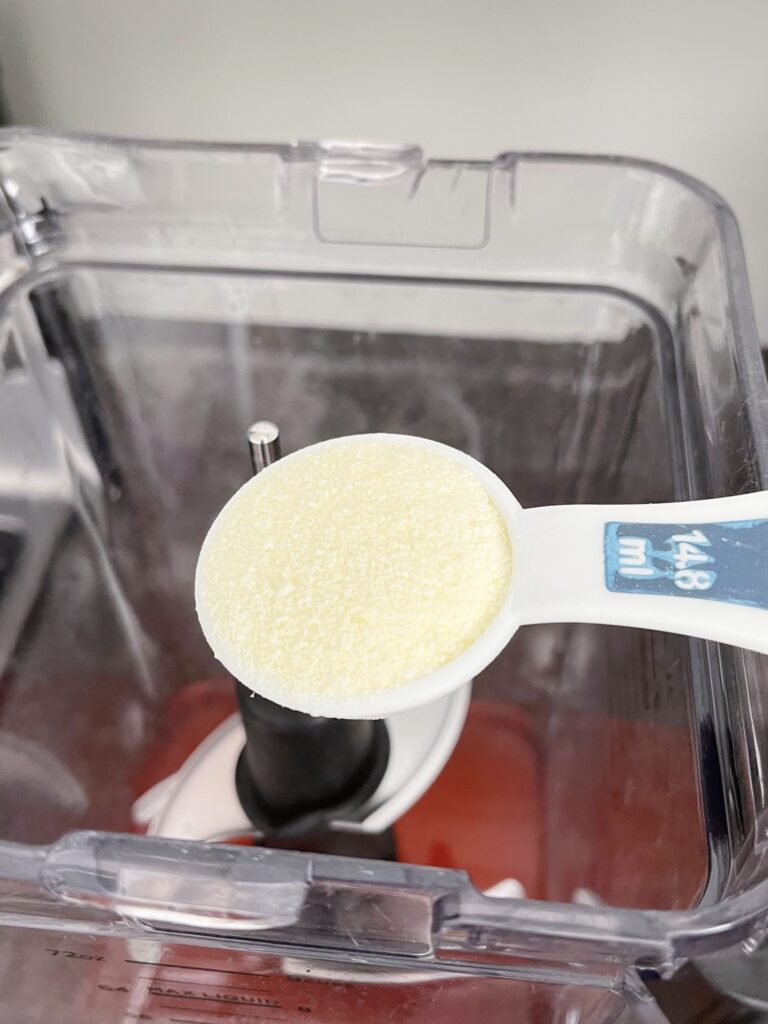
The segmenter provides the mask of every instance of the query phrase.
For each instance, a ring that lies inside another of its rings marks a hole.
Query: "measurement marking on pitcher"
[[[171,1024],[211,1024],[211,1021],[195,1020],[187,1018],[178,1018],[172,1017],[168,1019]]]
[[[267,1017],[251,1014],[241,1014],[228,1010],[202,1010],[205,1014],[224,1017],[226,1019],[232,1019],[240,1021],[285,1021],[286,1017]],[[159,1008],[165,1011],[178,1012],[188,1008],[166,1004],[158,1004]],[[219,1024],[219,1022],[210,1020],[204,1024]]]
[[[175,984],[163,983],[140,976],[140,980],[147,982],[147,994],[157,997],[214,1002],[230,1006],[263,1010],[284,1010],[283,1005],[277,1000],[253,993],[249,995],[231,995],[231,987],[225,990],[223,986],[217,986],[218,992],[194,993],[185,988],[177,988]],[[126,986],[117,986],[99,982],[97,988],[106,992],[129,992]],[[248,989],[236,988],[237,992],[252,992]]]
[[[162,963],[130,959],[125,959],[123,963],[135,965],[148,966],[157,969],[162,968],[204,972],[224,974],[241,975],[246,977],[259,978],[265,978],[264,974],[245,971],[232,970],[221,967],[206,967],[194,965],[185,965]]]
[[[185,1018],[169,1018],[170,1024],[209,1024],[209,1022],[193,1020]]]
[[[166,1019],[172,1024],[212,1024],[212,1022],[208,1021],[186,1018],[170,1017]],[[261,1019],[263,1018],[252,1017],[248,1019],[255,1020]]]
[[[65,959],[71,959],[83,961],[91,961],[102,962],[106,959],[104,956],[81,953],[75,951],[49,948],[45,948],[45,952],[49,953],[53,957],[60,956]]]
[[[209,982],[172,979],[142,976],[142,979],[153,985],[167,984],[171,985],[182,984],[186,986],[202,987],[209,991],[213,988],[224,989],[226,986],[226,992],[236,991],[249,993],[256,998],[254,1005],[262,1005],[269,1008],[282,1008],[282,1004],[276,1000],[269,998],[269,990],[235,985],[217,986]]]
[[[281,1010],[282,1006],[276,1001],[263,999],[257,996],[252,997],[233,995],[226,993],[216,993],[212,994],[206,993],[197,994],[167,986],[161,986],[157,984],[150,984],[147,989],[150,995],[158,997],[220,1003],[229,1006],[259,1009],[270,1009]]]
[[[229,1017],[242,1021],[284,1021],[286,1016],[276,1017],[262,1017],[257,1014],[240,1014],[228,1009],[219,1011],[213,1010],[204,1010],[203,1013],[211,1015],[214,1019],[206,1021],[199,1021],[198,1024],[217,1024]],[[169,1010],[177,1013],[181,1010],[186,1010],[186,1007],[175,1007],[167,1002],[159,1002],[158,1006],[162,1010]]]
[[[201,1021],[194,1020],[185,1018],[169,1018],[170,1024],[209,1024],[209,1022]]]
[[[207,1015],[225,1012],[228,1017],[244,1021],[276,1021],[274,1020],[286,1021],[285,1017],[276,1018],[272,1017],[266,1017],[255,1015],[245,1015],[233,1013],[226,1011],[220,1011],[202,1010]],[[224,1024],[220,1021],[206,1021],[199,1019],[193,1021],[187,1018],[168,1017],[168,1020],[173,1021],[182,1022],[182,1024]],[[158,1004],[159,1009],[174,1012],[179,1012],[186,1008],[177,1007],[166,1004]]]
[[[212,1022],[195,1019],[185,1018],[169,1017],[168,1020],[171,1024],[212,1024]],[[247,1019],[254,1020],[266,1019],[273,1020],[276,1018],[263,1018],[252,1016]],[[164,1007],[164,1008],[173,1010],[173,1007]]]

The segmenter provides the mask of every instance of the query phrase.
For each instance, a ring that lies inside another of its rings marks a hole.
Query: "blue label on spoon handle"
[[[700,598],[768,609],[768,518],[696,525],[613,522],[606,523],[604,535],[605,581],[609,591],[626,593]]]

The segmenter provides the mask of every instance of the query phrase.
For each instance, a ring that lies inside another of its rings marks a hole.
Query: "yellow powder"
[[[239,678],[269,682],[271,694],[308,694],[338,698],[367,695],[404,684],[447,664],[476,640],[496,615],[511,580],[512,553],[508,532],[496,505],[470,470],[441,452],[411,444],[359,440],[307,450],[277,464],[247,483],[225,507],[210,532],[199,561],[196,585],[197,609],[213,652]]]

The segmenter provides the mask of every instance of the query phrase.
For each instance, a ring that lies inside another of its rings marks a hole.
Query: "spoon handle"
[[[556,506],[522,511],[516,561],[515,589],[521,623],[586,622],[644,627],[703,638],[768,653],[768,490],[734,497],[655,505],[593,506]]]

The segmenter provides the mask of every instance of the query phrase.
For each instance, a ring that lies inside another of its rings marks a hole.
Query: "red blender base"
[[[161,738],[154,748],[136,776],[135,791],[137,796],[146,792],[152,787],[178,770],[187,759],[215,728],[236,712],[237,706],[232,679],[198,680],[182,688],[170,697],[165,705],[157,731]],[[134,831],[144,831],[136,827]]]
[[[471,703],[464,729],[450,760],[431,788],[394,826],[399,860],[411,863],[466,870],[477,887],[484,890],[507,878],[517,879],[532,898],[540,892],[540,846],[542,837],[539,820],[535,750],[526,714],[514,706],[481,701]]]
[[[513,705],[481,700],[471,703],[461,736],[446,766],[427,793],[393,825],[398,861],[466,870],[477,889],[485,890],[508,878],[521,883],[528,897],[571,901],[579,890],[588,890],[607,903],[683,907],[693,905],[707,874],[707,853],[701,837],[698,796],[691,766],[690,738],[686,729],[665,727],[639,720],[612,718],[592,712],[573,712],[568,720],[568,743],[591,754],[580,761],[574,754],[561,762],[579,767],[562,778],[545,778],[546,761],[539,757],[533,720],[526,711]],[[137,778],[136,793],[142,793],[177,770],[209,733],[236,711],[231,680],[201,680],[181,690],[166,703],[164,738]],[[547,802],[560,785],[567,793],[567,806],[574,822],[573,835],[562,834],[563,806],[551,813],[555,823],[547,834]],[[672,789],[667,774],[677,762],[680,766]],[[591,756],[599,742],[600,756]]]
[[[696,904],[709,872],[689,731],[632,719],[613,718],[591,711],[574,711],[569,715],[566,736],[554,742],[572,747],[554,767],[539,754],[532,716],[514,706],[481,700],[471,703],[465,726],[450,761],[427,793],[394,825],[399,861],[466,870],[477,889],[485,890],[505,879],[517,879],[528,897],[566,902],[581,899],[620,905],[683,909]]]
[[[486,888],[506,878],[517,878],[531,895],[538,890],[536,875],[540,837],[537,823],[536,778],[534,752],[524,713],[515,707],[481,702],[471,704],[463,732],[448,764],[426,795],[397,822],[394,828],[398,860],[418,864],[465,869],[479,888]],[[226,680],[200,680],[178,691],[166,704],[167,739],[158,746],[137,777],[136,793],[142,793],[177,770],[207,736],[237,709],[231,682]]]

